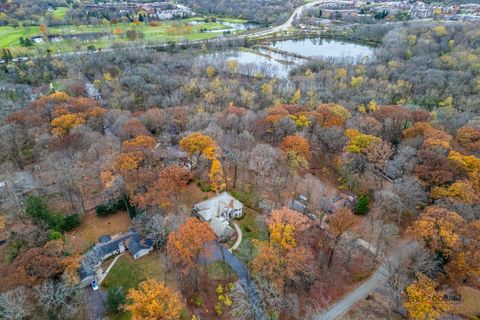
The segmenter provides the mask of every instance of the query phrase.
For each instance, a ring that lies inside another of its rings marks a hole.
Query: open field
[[[57,7],[54,11],[53,13],[53,17],[56,19],[63,20],[65,16],[65,15],[69,9],[70,8],[64,7]]]
[[[132,223],[127,212],[122,211],[105,217],[99,217],[93,212],[86,214],[79,228],[78,228],[72,233],[72,237],[80,239],[83,243],[83,249],[85,250],[94,244],[98,242],[98,238],[102,235],[112,235],[126,232]]]
[[[52,52],[62,52],[86,50],[89,45],[93,45],[97,48],[106,48],[116,44],[127,44],[132,42],[123,35],[129,30],[133,30],[144,35],[142,41],[157,43],[171,41],[191,41],[215,38],[223,34],[221,31],[233,28],[220,22],[203,22],[203,18],[196,17],[177,21],[163,21],[157,26],[149,25],[145,23],[138,26],[132,23],[119,23],[114,25],[104,26],[81,25],[77,26],[70,25],[66,26],[49,27],[46,33],[50,36],[68,37],[69,36],[79,36],[71,39],[63,39],[46,43],[38,43],[31,47],[22,47],[19,40],[21,37],[28,38],[43,36],[39,29],[39,26],[23,27],[16,28],[9,26],[0,26],[0,47],[5,48],[10,48],[14,56],[35,54],[33,53],[44,51],[48,48]],[[80,39],[82,34],[93,34],[94,32],[99,34],[97,38]],[[222,19],[226,22],[237,23],[244,23],[246,20],[236,19]],[[194,21],[200,21],[200,23],[193,25],[187,24]],[[56,13],[60,17],[62,12]]]

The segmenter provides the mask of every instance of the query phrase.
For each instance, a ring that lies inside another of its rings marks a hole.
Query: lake
[[[250,51],[234,50],[204,55],[202,58],[213,64],[221,60],[230,60],[234,59],[238,61],[241,73],[253,76],[258,73],[268,76],[285,79],[293,68],[304,63],[306,60],[302,58],[294,57],[278,52],[271,51],[263,47]],[[318,39],[284,40],[275,42],[268,45],[272,48],[309,58],[348,59],[353,59],[356,63],[366,59],[373,58],[375,48],[369,46],[343,41],[331,39]]]
[[[374,52],[374,48],[370,46],[344,41],[332,39],[316,38],[304,38],[306,39],[288,40],[277,41],[269,45],[273,48],[305,57],[314,58],[345,58],[352,59],[357,62],[358,62],[364,59],[373,57]]]

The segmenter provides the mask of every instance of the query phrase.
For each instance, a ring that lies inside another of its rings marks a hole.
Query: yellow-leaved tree
[[[165,284],[154,279],[148,279],[148,280],[141,282],[138,289],[133,288],[129,290],[127,297],[129,304],[124,305],[123,309],[132,313],[133,319],[158,320],[175,320],[179,319],[183,305],[180,294],[173,289],[166,286]]]
[[[438,319],[443,313],[452,309],[452,304],[445,300],[443,292],[437,290],[437,286],[436,282],[421,273],[417,273],[417,280],[415,281],[406,288],[403,305],[407,311],[410,318],[415,320],[434,319]]]
[[[204,135],[200,133],[193,133],[181,139],[179,144],[181,148],[185,151],[191,156],[195,156],[198,160],[201,156],[207,159],[212,160],[216,158],[219,149],[215,142],[211,137]]]
[[[210,185],[212,191],[216,192],[220,192],[225,190],[226,186],[223,170],[223,168],[221,162],[217,159],[213,159],[209,175]]]
[[[85,123],[85,120],[82,114],[65,114],[53,119],[51,122],[53,128],[51,132],[58,136],[63,136],[67,135],[72,128],[79,126]]]

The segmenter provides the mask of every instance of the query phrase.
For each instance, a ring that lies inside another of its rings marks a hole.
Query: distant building
[[[229,222],[233,219],[242,217],[243,213],[243,204],[232,196],[226,191],[207,200],[196,204],[193,209],[194,214],[204,221],[209,222],[212,229],[219,239],[230,238],[233,234],[233,230],[231,227]]]

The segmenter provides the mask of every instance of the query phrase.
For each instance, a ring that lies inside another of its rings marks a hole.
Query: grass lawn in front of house
[[[115,265],[114,265],[105,279],[102,283],[102,287],[106,289],[117,286],[119,287],[123,287],[126,293],[131,288],[137,288],[139,283],[148,279],[153,278],[163,282],[168,282],[170,278],[171,274],[165,262],[164,254],[153,252],[136,260],[135,260],[128,252],[118,259]]]

